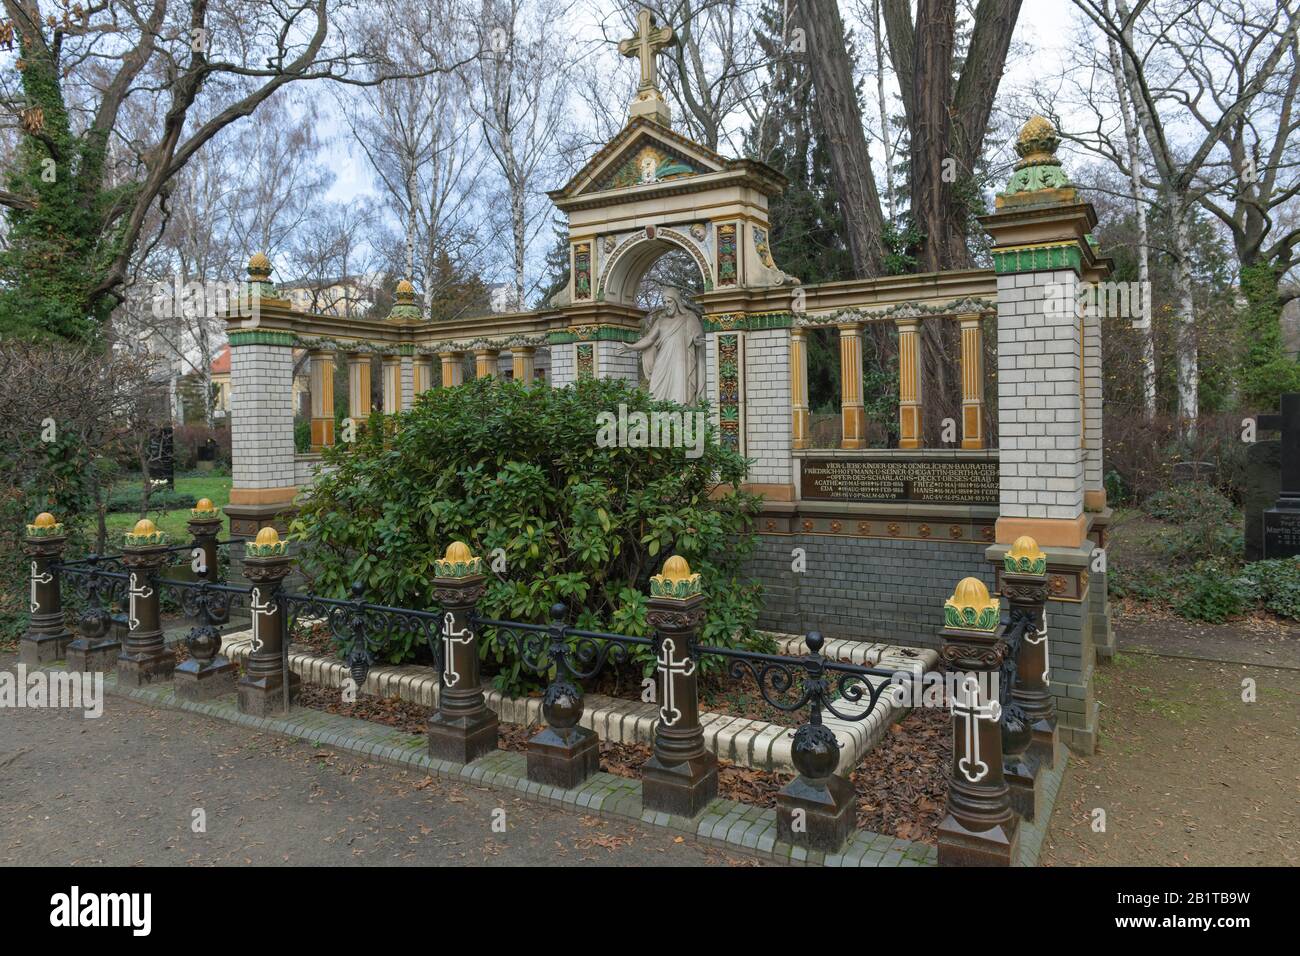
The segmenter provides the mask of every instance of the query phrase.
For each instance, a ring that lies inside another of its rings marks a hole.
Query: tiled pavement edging
[[[790,727],[707,711],[700,713],[706,746],[718,756],[744,767],[793,774]],[[658,713],[657,705],[586,693],[582,725],[593,730],[601,740],[652,745]],[[882,696],[874,713],[861,722],[843,721],[827,713],[823,723],[835,733],[842,746],[841,772],[846,773],[859,765],[863,757],[908,709]],[[373,666],[360,690],[379,697],[396,697],[419,706],[436,707],[439,682],[435,669],[421,665]],[[935,651],[861,642],[831,641],[826,649],[826,656],[901,671],[925,671],[938,663]],[[340,688],[348,675],[347,665],[339,660],[290,649],[289,668],[305,680],[322,687]],[[543,722],[540,697],[510,697],[492,688],[484,688],[486,703],[500,720],[525,726]],[[221,654],[242,665],[251,653],[251,631],[240,631],[225,637]],[[783,654],[807,654],[802,638],[774,634]],[[847,714],[863,709],[867,704],[846,702],[837,705]]]
[[[279,734],[385,762],[416,769],[435,777],[512,790],[543,802],[672,829],[707,844],[745,852],[786,863],[848,867],[936,866],[937,848],[868,831],[856,830],[842,851],[831,855],[776,841],[776,811],[725,799],[713,800],[697,821],[642,809],[640,781],[597,772],[580,789],[569,791],[528,781],[525,754],[500,750],[464,766],[429,757],[425,738],[366,721],[295,707],[287,716],[260,718],[240,713],[235,694],[200,703],[177,699],[171,684],[134,689],[118,687],[116,673],[105,674],[105,691],[151,705],[188,711],[260,731]],[[1020,829],[1020,866],[1032,866],[1036,862],[1066,767],[1066,759],[1044,775],[1044,808],[1036,823],[1023,823]],[[44,669],[64,670],[61,660]]]

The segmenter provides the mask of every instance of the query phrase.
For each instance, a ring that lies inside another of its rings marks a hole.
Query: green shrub
[[[1247,610],[1251,600],[1249,592],[1241,586],[1239,581],[1219,565],[1209,562],[1186,574],[1180,583],[1181,598],[1175,603],[1175,609],[1182,617],[1214,623],[1220,623]]]
[[[1238,577],[1239,586],[1243,591],[1250,593],[1254,603],[1276,615],[1294,620],[1300,620],[1300,557],[1254,562],[1246,565]]]
[[[160,487],[149,495],[149,511],[168,511],[193,507],[197,500],[194,495]],[[115,492],[108,498],[106,505],[108,513],[136,513],[140,508],[140,491],[137,487]]]
[[[585,380],[565,389],[526,388],[516,383],[486,379],[423,394],[413,409],[395,421],[375,414],[354,443],[328,450],[324,459],[337,469],[319,480],[291,530],[303,538],[303,569],[316,593],[343,597],[353,581],[363,582],[369,600],[409,608],[428,608],[435,561],[453,540],[463,540],[490,566],[504,558],[504,569],[492,575],[479,609],[490,616],[543,623],[553,602],[566,604],[570,622],[583,628],[645,636],[648,581],[671,553],[680,553],[702,577],[709,604],[700,639],[707,644],[762,646],[753,629],[760,587],[742,578],[740,566],[755,544],[752,524],[758,498],[738,490],[747,466],[738,454],[720,446],[710,426],[701,457],[689,458],[681,448],[601,448],[596,443],[598,413],[681,409],[618,381]],[[508,642],[488,632],[483,656],[502,663],[497,686],[516,691],[526,680]],[[417,651],[411,636],[391,635],[384,651],[391,662],[411,660]]]
[[[1235,519],[1235,510],[1231,501],[1211,485],[1199,482],[1189,482],[1170,487],[1151,495],[1143,505],[1143,510],[1152,517],[1180,524],[1196,521],[1225,523]]]

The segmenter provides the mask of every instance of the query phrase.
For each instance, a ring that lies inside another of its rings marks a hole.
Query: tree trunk
[[[1174,233],[1174,279],[1179,313],[1176,320],[1175,349],[1177,368],[1178,414],[1185,439],[1194,438],[1198,413],[1198,366],[1195,312],[1191,271],[1190,229],[1193,207],[1188,197],[1171,193],[1165,197],[1173,219]]]
[[[1137,222],[1138,280],[1146,310],[1145,321],[1140,330],[1142,337],[1142,378],[1144,415],[1148,423],[1154,419],[1156,412],[1156,372],[1155,335],[1151,315],[1150,246],[1146,204],[1142,194],[1145,169],[1136,126],[1123,78],[1118,48],[1114,38],[1108,35],[1109,58],[1122,118],[1129,165],[1130,186]]]
[[[842,210],[843,223],[855,274],[861,278],[877,276],[882,273],[883,251],[881,241],[884,225],[853,76],[853,63],[846,46],[846,33],[835,0],[803,0],[801,16],[807,36],[810,67],[817,94],[818,114],[829,150],[832,171]]]
[[[955,259],[968,259],[965,250],[965,216],[954,218],[953,185],[956,174],[956,161],[950,150],[951,73],[955,24],[955,0],[919,0],[915,29],[915,52],[912,68],[914,110],[911,127],[910,157],[911,169],[911,214],[916,227],[923,237],[920,261],[921,271],[938,271],[956,265]]]

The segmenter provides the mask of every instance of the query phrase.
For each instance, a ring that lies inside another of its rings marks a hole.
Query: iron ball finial
[[[805,641],[806,645],[811,653],[819,655],[824,645],[824,636],[818,631],[810,631],[806,636]]]
[[[552,622],[557,624],[563,622],[567,614],[567,608],[565,604],[561,602],[556,602],[551,607],[549,612]]]

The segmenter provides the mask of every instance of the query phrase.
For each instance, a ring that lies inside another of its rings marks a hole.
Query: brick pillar
[[[63,658],[73,637],[65,625],[61,597],[61,584],[58,566],[67,540],[63,525],[57,522],[50,513],[40,513],[26,529],[22,550],[29,563],[29,624],[20,641],[19,661],[29,667],[37,667]]]
[[[333,445],[335,440],[334,401],[334,383],[335,361],[333,352],[312,349],[309,353],[311,402],[311,447],[314,452]]]
[[[1000,606],[977,577],[963,579],[945,604],[941,656],[946,671],[955,678],[957,687],[952,699],[953,755],[947,812],[937,831],[939,865],[1011,866],[1018,861],[1018,818],[1011,808],[1010,790],[1003,776],[1001,706],[992,689],[1007,649],[999,636]]]
[[[252,650],[244,666],[244,674],[236,684],[240,712],[262,717],[284,711],[286,703],[292,704],[302,680],[288,671],[288,692],[286,701],[286,671],[284,655],[287,638],[288,614],[282,595],[283,580],[291,573],[291,562],[286,541],[281,540],[275,528],[269,527],[261,530],[255,541],[246,546],[243,572],[252,586],[249,605],[252,631]]]
[[[981,449],[985,447],[985,438],[983,425],[985,377],[984,372],[984,351],[982,317],[978,312],[958,316],[961,345],[962,415],[962,434],[961,447],[968,449]]]
[[[795,327],[790,330],[790,399],[792,411],[792,428],[791,432],[792,446],[798,449],[809,447],[811,440],[810,410],[808,392],[808,370],[806,332],[803,328]]]
[[[410,355],[402,355],[400,361],[400,404],[401,410],[406,411],[411,409],[414,403],[415,389],[415,370],[414,357]]]
[[[920,321],[915,318],[902,318],[897,320],[899,359],[899,384],[900,448],[913,449],[922,447],[922,419],[923,381],[919,342]]]
[[[486,706],[479,670],[479,638],[470,621],[475,605],[486,587],[481,558],[474,557],[464,542],[454,542],[447,548],[444,558],[436,560],[432,591],[434,599],[444,612],[441,636],[441,685],[437,710],[430,716],[427,727],[429,753],[433,757],[464,764],[497,749],[498,717]]]
[[[516,346],[511,348],[512,360],[512,376],[514,381],[530,386],[534,380],[534,364],[535,348],[528,346]]]
[[[1049,121],[1037,116],[1025,123],[1015,146],[1020,159],[1005,191],[996,197],[996,211],[980,220],[994,240],[992,254],[997,282],[1000,515],[988,557],[1000,565],[1009,545],[1024,534],[1033,537],[1048,557],[1049,615],[1052,621],[1052,685],[1062,741],[1083,754],[1095,748],[1098,710],[1091,679],[1097,657],[1092,635],[1098,624],[1089,578],[1092,551],[1087,476],[1089,465],[1088,415],[1094,401],[1100,423],[1100,388],[1088,396],[1088,339],[1094,339],[1093,355],[1100,357],[1100,337],[1087,329],[1078,307],[1080,285],[1105,278],[1111,268],[1086,238],[1097,221],[1092,205],[1081,202],[1055,155],[1059,138]],[[1094,474],[1101,477],[1100,434],[1098,430]]]
[[[159,585],[159,570],[167,559],[166,536],[148,519],[141,519],[124,538],[122,561],[129,574],[126,593],[128,627],[125,641],[117,661],[118,686],[138,687],[171,679],[175,665],[174,653],[165,644],[161,624]]]
[[[458,386],[464,381],[462,359],[462,353],[455,351],[438,352],[440,362],[442,387],[447,388]]]
[[[209,600],[203,595],[194,595],[198,600],[198,618],[185,641],[191,656],[175,668],[174,685],[177,696],[194,701],[206,700],[234,692],[238,666],[220,654],[221,638],[218,625],[228,619],[229,605],[216,594]],[[199,580],[214,583],[219,582],[217,540],[222,524],[220,514],[208,498],[198,500],[186,528],[192,536],[193,550],[202,561],[196,571]],[[220,611],[219,616],[212,613],[214,607]]]
[[[686,561],[678,555],[666,560],[661,574],[652,577],[647,619],[655,631],[658,685],[659,720],[655,727],[654,754],[643,766],[643,808],[685,817],[695,817],[717,796],[718,776],[716,756],[706,748],[699,716],[695,638],[706,611],[699,574],[692,574]]]
[[[231,349],[231,379],[232,490],[226,511],[231,520],[231,534],[240,537],[252,538],[261,527],[267,526],[292,512],[292,502],[297,492],[293,424],[293,336],[286,332],[267,329],[233,329],[229,334]]]
[[[861,324],[854,323],[839,326],[840,344],[842,427],[841,448],[865,448],[865,412],[863,396],[862,345],[863,328]]]

